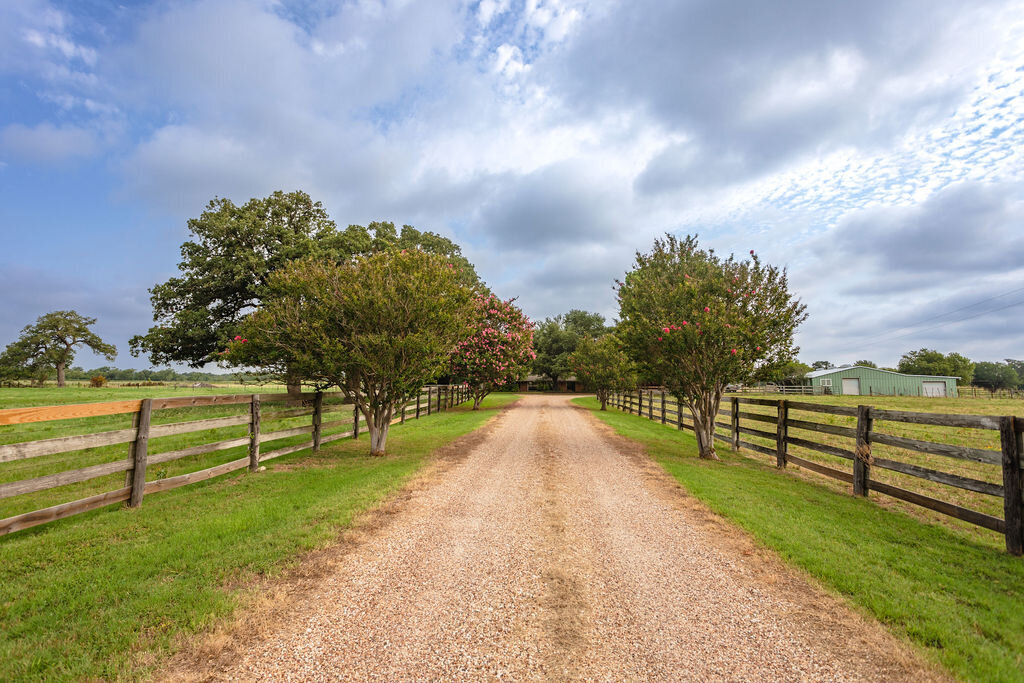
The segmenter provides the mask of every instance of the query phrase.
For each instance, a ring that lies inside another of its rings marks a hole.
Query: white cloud
[[[11,124],[0,130],[0,152],[14,160],[32,163],[47,164],[64,162],[72,159],[91,156],[97,152],[99,146],[93,132],[72,126],[57,127],[45,122],[32,127],[19,124]]]

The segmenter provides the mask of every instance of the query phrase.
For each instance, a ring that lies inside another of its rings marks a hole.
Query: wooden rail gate
[[[772,457],[780,469],[792,464],[850,484],[855,495],[865,496],[874,491],[1004,534],[1007,551],[1015,555],[1024,554],[1024,494],[1022,490],[1022,453],[1024,449],[1024,417],[923,413],[882,409],[862,404],[856,407],[810,403],[801,401],[726,397],[718,414],[729,421],[715,420],[715,439],[728,444],[734,450],[745,448]],[[992,515],[873,479],[872,468],[880,468],[951,487],[1003,499],[1003,517]],[[928,441],[885,433],[877,429],[879,422],[885,422],[997,431],[999,435],[999,450]],[[624,411],[692,431],[694,425],[685,422],[682,407],[664,391],[646,390],[612,394],[610,404]],[[872,455],[872,444],[986,465],[1002,469],[1002,484]],[[849,461],[852,467],[846,472],[791,453],[791,445]],[[791,417],[791,411],[837,415],[856,420],[856,426],[840,426]],[[791,435],[789,429],[804,430],[845,439],[850,447],[841,447]],[[742,437],[751,436],[774,442],[774,447],[755,443]],[[771,412],[742,410],[743,405],[770,408]],[[774,425],[772,431],[763,425]]]
[[[255,394],[154,398],[99,403],[7,409],[0,410],[0,426],[123,414],[133,414],[132,428],[0,445],[0,463],[22,460],[104,446],[128,444],[128,458],[22,480],[0,483],[0,499],[43,491],[120,472],[126,472],[124,487],[77,500],[0,519],[0,536],[123,501],[130,507],[138,507],[147,495],[210,479],[246,467],[255,473],[263,462],[306,449],[317,452],[323,444],[339,439],[359,436],[359,411],[350,402],[324,407],[324,398],[340,397],[340,393],[317,392],[301,394]],[[417,419],[452,407],[470,399],[468,389],[457,385],[430,386],[400,408],[390,424],[404,423],[407,416]],[[245,457],[197,471],[173,477],[147,480],[147,469],[153,465],[242,446],[249,447]],[[249,435],[156,454],[148,454],[150,439],[238,425],[249,425]],[[150,423],[154,412],[168,409],[249,403],[249,412],[239,415],[155,425]],[[311,417],[309,425],[263,433],[260,425],[270,420],[305,416]],[[261,453],[261,444],[310,433],[310,441]],[[264,405],[301,403],[302,407],[265,412]],[[324,422],[323,415],[351,411],[350,416]],[[351,431],[323,435],[324,430],[350,424]]]

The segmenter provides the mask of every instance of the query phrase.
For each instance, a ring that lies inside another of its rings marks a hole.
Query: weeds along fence
[[[243,468],[256,472],[262,462],[307,449],[319,452],[321,445],[341,438],[359,438],[360,416],[357,408],[341,399],[340,394],[318,392],[298,395],[282,394],[215,395],[131,400],[98,403],[7,409],[0,410],[0,437],[20,439],[0,446],[0,517],[10,499],[18,497],[32,509],[0,519],[0,536],[119,502],[127,502],[128,507],[139,507],[145,496],[210,479]],[[398,411],[391,424],[424,417],[459,404],[471,397],[463,386],[438,385],[427,387]],[[73,435],[20,441],[24,434],[10,434],[5,426],[31,426],[39,433],[53,432],[52,425],[39,424],[68,420],[58,426],[58,433],[89,431]],[[33,509],[39,504],[53,501],[59,487],[68,487],[74,493],[91,493],[75,500]],[[125,472],[124,485],[110,490],[113,475]],[[232,450],[245,456],[203,467],[231,455]],[[194,470],[166,477],[171,467]],[[131,419],[131,425],[112,430],[108,428]],[[172,420],[183,417],[202,418],[167,422],[160,419],[165,416]],[[263,444],[274,443],[275,449],[262,452]],[[208,416],[219,411],[235,413],[219,417]]]
[[[1007,552],[1016,555],[1024,553],[1024,497],[1022,493],[1022,464],[1024,417],[923,413],[883,409],[867,405],[851,406],[821,404],[785,399],[775,400],[726,396],[716,422],[715,438],[736,450],[746,449],[773,459],[777,467],[797,466],[852,485],[853,494],[867,496],[870,490],[1004,535]],[[612,394],[610,404],[625,411],[683,429],[694,429],[675,400],[664,391],[647,390]]]

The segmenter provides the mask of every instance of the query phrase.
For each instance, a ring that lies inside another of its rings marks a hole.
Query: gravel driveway
[[[171,678],[311,680],[543,679],[780,680],[930,679],[939,676],[881,628],[813,586],[685,495],[666,474],[565,396],[527,396],[474,437],[466,453],[406,495],[367,531],[315,561],[327,569],[296,582],[264,617],[258,638],[239,626],[216,658],[194,653],[164,674]]]

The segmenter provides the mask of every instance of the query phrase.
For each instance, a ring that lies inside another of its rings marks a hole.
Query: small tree
[[[545,320],[537,326],[534,336],[534,346],[537,355],[533,364],[534,372],[547,377],[555,384],[571,371],[568,362],[569,355],[575,350],[579,340],[584,337],[598,337],[608,331],[602,315],[578,309],[573,309],[568,312]]]
[[[957,384],[962,386],[971,384],[973,376],[975,364],[963,355],[954,352],[944,355],[940,352],[932,349],[923,348],[916,351],[909,351],[902,356],[898,365],[898,372],[910,374],[952,376],[957,378]]]
[[[116,346],[106,343],[88,328],[96,323],[96,319],[83,316],[74,311],[54,311],[38,318],[35,324],[26,326],[17,340],[8,346],[0,358],[0,366],[7,367],[17,374],[45,379],[51,369],[56,369],[58,387],[64,387],[66,370],[73,360],[78,349],[84,346],[112,361],[116,356]]]
[[[429,379],[445,371],[455,348],[472,333],[473,293],[456,267],[443,256],[416,250],[390,250],[339,263],[309,260],[290,263],[271,276],[265,304],[241,323],[240,333],[221,355],[231,364],[260,367],[280,377],[292,372],[319,387],[337,386],[365,417],[372,455],[384,454],[388,430],[395,409],[417,394]]]
[[[987,388],[993,392],[1000,389],[1007,389],[1016,388],[1021,381],[1015,368],[1007,363],[987,362],[982,361],[976,364],[973,375],[973,384]]]
[[[858,360],[854,362],[854,366],[867,367],[872,368],[876,368],[878,367],[876,363],[872,361],[868,360]]]
[[[585,337],[580,339],[575,352],[569,356],[569,364],[578,379],[588,388],[594,390],[601,405],[601,410],[606,410],[610,391],[626,391],[636,386],[636,372],[633,364],[623,349],[623,343],[613,334],[608,334],[596,339]]]
[[[717,459],[713,438],[715,421],[724,388],[727,382],[749,382],[759,375],[785,363],[796,355],[792,337],[796,328],[806,317],[805,308],[788,290],[787,271],[763,264],[751,250],[751,260],[722,259],[711,250],[699,250],[694,235],[681,240],[667,234],[665,240],[656,240],[650,254],[637,254],[635,267],[619,285],[620,317],[619,333],[636,360],[656,374],[681,405],[686,405],[693,416],[699,452],[701,458]]]
[[[453,376],[465,379],[473,396],[473,410],[477,410],[485,396],[496,387],[521,378],[535,356],[532,346],[533,334],[533,324],[518,307],[513,304],[514,298],[504,301],[493,295],[480,294],[474,300],[475,309],[473,335],[459,344],[452,359],[451,370]]]

